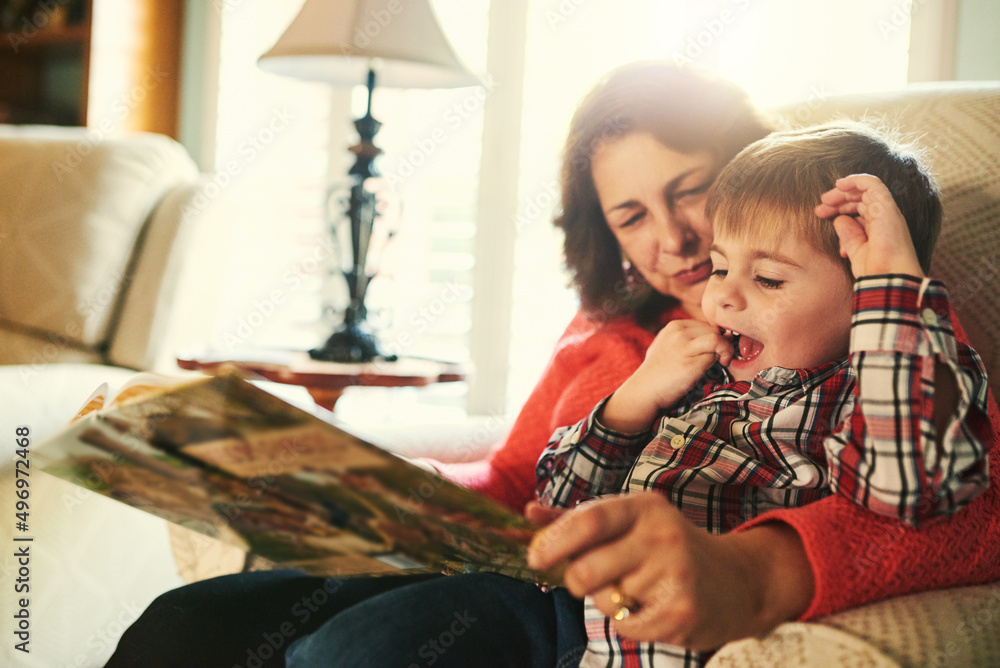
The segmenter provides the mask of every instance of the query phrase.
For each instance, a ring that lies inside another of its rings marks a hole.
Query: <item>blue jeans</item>
[[[586,645],[581,603],[562,589],[546,592],[534,585],[493,574],[472,574],[438,578],[399,588],[369,599],[335,616],[315,632],[294,642],[285,653],[288,668],[314,668],[336,666],[421,668],[428,667],[565,667],[578,665]]]
[[[491,574],[444,576],[433,575],[343,579],[310,577],[295,571],[262,571],[225,576],[185,586],[160,595],[123,635],[106,668],[280,668],[286,665],[301,666],[477,666],[576,666],[586,643],[581,603],[562,590],[544,592],[534,585]]]

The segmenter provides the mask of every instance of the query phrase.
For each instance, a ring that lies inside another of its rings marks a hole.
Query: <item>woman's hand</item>
[[[606,428],[625,433],[638,433],[648,429],[659,412],[676,404],[717,360],[726,365],[731,361],[733,354],[732,342],[715,328],[702,320],[671,320],[656,336],[639,368],[619,388],[604,407],[599,419]]]
[[[547,526],[569,511],[564,508],[544,505],[533,499],[527,503],[524,509],[524,514],[527,519],[541,526]]]
[[[532,568],[545,571],[566,562],[564,584],[576,597],[592,596],[597,607],[610,617],[616,608],[611,595],[617,590],[637,603],[639,608],[623,620],[614,622],[620,635],[638,641],[662,641],[699,650],[714,649],[731,640],[765,633],[781,622],[798,617],[808,606],[812,598],[812,572],[797,534],[785,524],[769,523],[743,532],[718,536],[709,534],[688,521],[663,497],[653,492],[601,498],[565,513],[534,538],[527,557]]]
[[[855,174],[837,180],[834,188],[821,195],[821,203],[814,208],[819,218],[834,218],[833,224],[840,240],[841,255],[850,260],[852,271],[855,277],[886,274],[904,274],[921,278],[925,276],[920,266],[907,224],[888,189],[880,179],[868,174]]]

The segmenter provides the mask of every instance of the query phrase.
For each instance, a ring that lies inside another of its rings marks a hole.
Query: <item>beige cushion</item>
[[[817,624],[805,623],[784,623],[763,639],[746,639],[725,645],[706,663],[706,668],[758,668],[764,666],[794,666],[798,668],[860,667],[867,668],[901,668],[899,664],[862,639],[834,628]]]
[[[201,182],[194,182],[176,187],[164,196],[152,215],[141,251],[138,255],[131,275],[127,294],[123,296],[119,320],[112,331],[106,362],[113,364],[141,369],[155,368],[157,354],[163,343],[171,318],[191,316],[172,309],[179,275],[185,259],[189,256],[187,240],[202,212],[190,205],[202,190]]]
[[[171,187],[197,179],[196,167],[179,144],[163,136],[148,134],[96,141],[82,129],[0,126],[0,182],[5,186],[0,203],[0,299],[0,345],[5,331],[34,335],[68,349],[78,347],[98,351],[106,344],[121,298],[123,277],[130,277],[135,250],[152,211]]]
[[[730,668],[771,665],[788,665],[824,668],[831,666],[856,666],[917,668],[927,666],[1000,667],[1000,582],[986,585],[927,592],[889,599],[818,619],[813,623],[789,623],[780,625],[775,631],[761,639],[749,639],[727,644],[708,662],[708,668]]]

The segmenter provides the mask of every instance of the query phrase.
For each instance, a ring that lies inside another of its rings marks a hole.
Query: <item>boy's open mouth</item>
[[[732,337],[734,353],[734,359],[747,362],[752,361],[758,357],[762,352],[764,348],[764,344],[748,336],[732,330],[726,329],[721,329],[722,333]]]

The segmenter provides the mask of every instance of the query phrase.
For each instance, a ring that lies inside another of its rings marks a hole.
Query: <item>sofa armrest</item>
[[[964,666],[1000,666],[1000,582],[983,585],[917,593],[854,608],[807,623],[785,623],[763,638],[743,640],[727,644],[715,654],[707,664],[708,668],[731,668],[766,665],[791,665],[822,668],[832,665],[860,665],[877,667],[913,667],[933,665]]]

